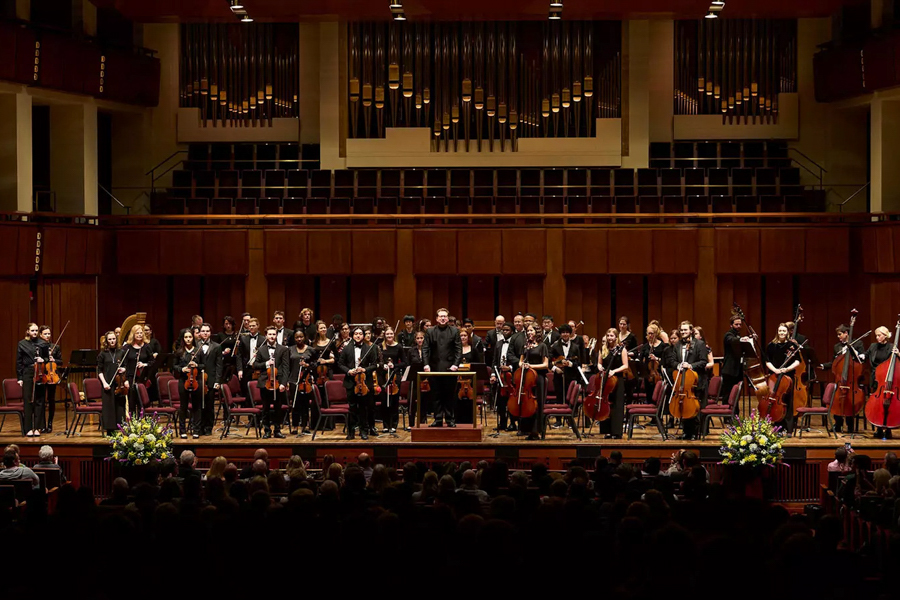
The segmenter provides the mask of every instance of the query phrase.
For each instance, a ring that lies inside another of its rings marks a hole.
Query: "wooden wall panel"
[[[302,231],[284,230],[271,230],[265,232],[264,240],[265,246],[265,264],[266,274],[296,274],[308,272],[308,264],[307,233]]]
[[[610,273],[651,273],[654,240],[652,231],[635,229],[621,230],[612,229],[608,233],[608,267]]]
[[[34,268],[35,262],[38,228],[35,226],[20,226],[17,242],[17,274],[30,276],[35,274]]]
[[[355,322],[362,322],[371,323],[377,317],[382,317],[392,328],[396,323],[398,316],[393,315],[393,285],[394,281],[393,276],[355,275],[349,279],[350,291],[350,318]]]
[[[786,229],[781,228],[777,229],[760,229],[760,272],[765,273],[796,273],[803,272],[805,267],[805,229],[793,228]]]
[[[500,312],[510,320],[518,313],[534,313],[537,317],[537,323],[540,327],[540,319],[544,312],[543,299],[543,278],[535,276],[509,276],[505,275],[500,277],[499,284],[500,291],[499,296],[499,304]]]
[[[209,316],[202,313],[202,295],[201,290],[202,278],[194,275],[177,275],[167,279],[171,290],[171,297],[169,301],[171,308],[171,312],[169,316],[173,329],[172,333],[177,336],[179,329],[190,326],[193,315],[199,315],[209,322]],[[213,332],[217,331],[213,325]]]
[[[65,268],[67,248],[67,228],[56,227],[54,228],[46,228],[42,233],[42,252],[41,273],[47,275],[61,275],[65,274]]]
[[[228,315],[233,316],[237,322],[237,326],[240,327],[241,315],[245,311],[244,291],[245,281],[244,277],[225,275],[208,275],[203,278],[204,291],[203,296],[203,304],[201,312],[207,322],[211,323],[214,334],[222,330],[224,317]]]
[[[459,273],[473,275],[498,275],[502,273],[502,264],[501,260],[502,250],[501,236],[494,231],[477,230],[473,231],[460,230],[457,234],[457,264]]]
[[[156,275],[123,275],[118,277],[99,277],[98,282],[98,301],[99,315],[98,332],[101,334],[121,325],[125,318],[137,312],[146,312],[148,321],[154,325],[156,336],[165,347],[171,347],[175,333],[188,323],[175,323],[169,309],[168,277]]]
[[[97,272],[94,266],[96,259],[88,260],[88,238],[92,231],[82,228],[71,228],[67,230],[67,238],[65,262],[65,273],[69,275],[77,275],[94,274]],[[91,269],[87,268],[90,263]]]
[[[352,256],[351,265],[353,274],[395,274],[397,265],[396,258],[396,232],[392,230],[363,230],[352,233]]]
[[[451,273],[457,273],[457,240],[455,231],[437,230],[415,230],[413,236],[414,270],[417,275],[437,275]]]
[[[493,322],[495,315],[495,301],[494,276],[475,275],[466,277],[467,285],[466,284],[467,295],[467,314],[463,316],[471,318],[477,322],[486,321]]]
[[[18,235],[19,231],[17,227],[12,225],[0,227],[0,276],[12,276],[17,274]]]
[[[248,255],[248,236],[246,230],[212,230],[204,232],[203,255],[204,274],[209,275],[227,275],[231,274],[245,277],[248,273],[249,260]],[[305,241],[301,238],[298,244],[305,247]],[[305,266],[305,262],[300,264]]]
[[[159,251],[160,243],[160,230],[145,229],[139,233],[133,230],[121,230],[116,232],[116,272],[121,275],[156,275],[160,273]]]
[[[658,274],[669,274],[676,273],[695,274],[698,269],[698,230],[674,230],[657,230],[652,232],[652,255],[653,261],[652,272]]]
[[[502,273],[509,275],[546,275],[546,230],[517,230],[507,229],[502,231]]]
[[[619,317],[627,316],[631,324],[631,329],[640,344],[643,339],[643,332],[646,325],[643,317],[644,295],[644,275],[615,275],[615,282],[616,295],[615,300],[615,322],[610,326],[617,326]]]
[[[334,274],[351,274],[351,249],[352,239],[350,233],[346,231],[309,231],[307,237],[308,273],[313,274],[329,275]],[[290,272],[297,273],[295,269]]]
[[[604,229],[579,229],[565,231],[565,258],[564,267],[566,275],[608,273],[608,231]]]
[[[416,316],[418,320],[426,318],[434,322],[437,308],[446,307],[452,315],[462,318],[462,277],[443,275],[421,275],[416,278],[417,297],[416,302]]]
[[[28,278],[16,278],[0,279],[0,296],[4,301],[4,310],[6,325],[0,338],[0,365],[2,365],[2,378],[15,378],[16,348],[18,341],[24,337],[27,323],[38,319],[38,314],[32,314],[33,305],[29,302],[29,283]],[[14,241],[18,239],[13,230],[4,229],[0,239],[10,235]],[[0,247],[6,246],[0,240]]]
[[[871,300],[870,304],[871,322],[874,327],[885,326],[892,332],[892,342],[894,329],[900,312],[900,278],[894,277],[881,277],[873,278],[871,285]]]
[[[584,325],[579,331],[591,337],[598,337],[604,333],[614,318],[611,313],[610,276],[606,275],[595,276],[577,275],[568,275],[566,279],[566,320],[573,319],[577,322],[583,319]],[[562,318],[557,320],[562,323]]]
[[[199,230],[189,230],[185,231],[173,230],[160,230],[159,235],[159,245],[158,249],[159,263],[159,270],[160,274],[183,275],[200,275],[204,274],[203,253],[203,232]]]
[[[320,292],[319,303],[319,314],[318,318],[330,324],[332,314],[340,314],[353,322],[359,322],[356,315],[349,315],[349,306],[347,297],[349,282],[348,277],[340,275],[324,275],[319,278],[319,288]],[[313,303],[311,299],[305,306],[312,308]],[[299,316],[299,308],[295,310],[295,314]]]
[[[759,229],[739,228],[741,229],[716,229],[716,273],[759,273]]]
[[[840,228],[808,228],[806,236],[806,273],[846,273],[849,269],[849,228],[842,227]]]
[[[694,308],[694,297],[695,277],[680,275],[659,275],[648,278],[648,323],[644,327],[655,319],[666,333],[670,333],[672,329],[677,328],[682,320],[695,321]],[[707,323],[696,323],[703,326],[708,336],[709,334]],[[643,334],[639,339],[640,344],[643,339]],[[633,327],[633,331],[638,331]]]
[[[737,302],[743,310],[748,322],[758,333],[762,341],[766,341],[766,332],[762,330],[762,309],[761,278],[757,275],[718,275],[718,305],[715,331],[716,337],[710,340],[716,357],[722,355],[722,342],[729,325],[733,302]],[[706,329],[713,330],[708,324],[703,324]],[[709,330],[706,335],[710,337]]]
[[[759,332],[767,343],[777,335],[777,327],[780,323],[792,321],[794,317],[795,307],[793,303],[793,275],[764,275],[766,292],[765,297],[765,316],[761,326],[766,333]]]
[[[270,323],[275,310],[281,310],[285,312],[285,319],[289,328],[295,321],[299,319],[299,314],[302,308],[308,307],[314,310],[315,294],[315,278],[311,276],[282,275],[274,276],[269,275],[267,279],[268,289],[268,308],[265,315],[256,315],[261,321],[261,325]],[[329,278],[324,285],[329,288],[336,287],[332,280],[345,279],[344,277]],[[346,317],[346,301],[341,305],[337,311]],[[329,323],[333,312],[327,314],[324,320]],[[339,289],[346,289],[344,285],[336,284]],[[329,289],[328,296],[333,297]],[[313,315],[317,319],[322,317]]]
[[[65,278],[50,277],[41,279],[37,296],[37,313],[39,317],[40,325],[49,325],[54,342],[68,321],[69,324],[59,345],[63,348],[63,360],[68,361],[71,349],[96,348],[99,341],[99,333],[96,321],[97,315],[95,278],[91,277],[85,278]]]

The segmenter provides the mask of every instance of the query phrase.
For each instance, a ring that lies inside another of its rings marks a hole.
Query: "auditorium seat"
[[[284,215],[303,215],[306,211],[306,198],[290,197],[286,197],[283,202],[282,211]],[[297,218],[292,220],[293,223],[299,223],[303,219]]]
[[[425,174],[425,180],[426,184],[424,196],[434,196],[445,197],[447,194],[447,170],[443,169],[428,169]]]
[[[661,194],[664,196],[673,196],[682,195],[682,181],[680,169],[667,168],[660,170]]]
[[[446,199],[443,197],[433,196],[429,196],[423,199],[423,212],[426,214],[446,214]],[[437,218],[430,221],[430,223],[439,224],[446,222],[443,219]]]
[[[522,169],[519,174],[520,178],[519,193],[520,196],[541,196],[541,169]]]
[[[686,197],[687,213],[711,213],[709,197],[702,195],[689,195]],[[699,217],[695,217],[688,219],[688,222],[695,223],[704,222],[708,222],[709,218]]]
[[[588,171],[584,169],[566,169],[566,181],[565,196],[588,196],[587,183],[587,175]]]
[[[216,171],[222,171],[236,169],[232,164],[232,149],[230,144],[222,143],[216,143],[211,145],[210,158],[210,167]]]
[[[732,197],[727,195],[711,195],[711,212],[716,213],[734,213],[734,205]]]
[[[494,196],[494,171],[489,169],[475,169],[473,172],[473,196]]]
[[[647,195],[641,195],[638,200],[638,212],[642,214],[658,214],[661,212],[662,206],[661,198],[657,196]],[[643,219],[639,222],[644,223],[652,222]]]
[[[381,197],[376,200],[375,209],[377,214],[396,214],[399,212],[398,199],[395,197]],[[380,220],[378,224],[385,225],[392,225],[396,223],[393,221]]]
[[[784,196],[784,208],[785,212],[807,212],[807,205],[805,199],[801,196]]]
[[[585,196],[567,196],[565,199],[567,214],[573,214],[586,213],[590,212],[589,198]],[[567,218],[567,222],[571,224],[581,224],[586,222],[586,219],[578,217],[576,218]]]
[[[786,141],[768,141],[766,144],[766,153],[767,159],[766,166],[770,168],[777,169],[785,167],[790,167],[791,163],[789,156],[788,145]]]
[[[280,144],[278,154],[279,162],[277,168],[287,171],[297,169],[306,169],[299,162],[299,146],[296,144]]]
[[[301,168],[308,170],[316,170],[320,168],[320,148],[319,144],[301,144]]]
[[[408,169],[403,171],[403,178],[402,197],[418,197],[420,198],[424,196],[424,170],[416,169]]]
[[[205,215],[209,214],[209,198],[191,198],[186,200],[185,205],[185,212],[189,215]]]
[[[693,195],[704,196],[708,193],[706,185],[706,170],[701,168],[684,169],[684,179],[685,195],[689,196]]]
[[[607,168],[590,169],[589,196],[613,196],[611,185],[612,183],[612,170]]]
[[[238,194],[239,178],[237,171],[231,170],[224,170],[219,172],[218,185],[218,191],[217,195],[220,197],[236,198]]]
[[[262,198],[259,198],[257,203],[258,209],[258,214],[263,215],[281,214],[281,198],[266,197]]]
[[[496,196],[501,197],[514,197],[518,195],[517,192],[518,184],[517,171],[514,169],[498,169],[496,172],[497,189]]]
[[[708,170],[708,192],[710,196],[725,195],[729,195],[729,184],[728,169],[724,168],[712,168]]]
[[[638,196],[655,196],[659,194],[658,179],[658,174],[656,168],[652,169],[638,169],[637,174]]]
[[[499,196],[494,199],[495,214],[499,215],[514,215],[517,211],[517,203],[515,197],[509,197]],[[499,224],[504,223],[513,223],[515,220],[497,218],[495,222]]]
[[[663,197],[663,203],[662,208],[663,212],[668,214],[681,213],[686,212],[685,197],[680,195],[667,195]]]
[[[261,143],[263,144],[256,144],[256,161],[255,168],[264,171],[276,169],[276,161],[278,153],[278,146],[274,144]]]
[[[421,196],[406,196],[399,199],[399,213],[405,215],[418,215],[422,214],[423,200]],[[407,220],[403,220],[402,223],[408,224],[415,221]]]
[[[741,146],[739,142],[722,142],[719,146],[719,155],[720,157],[719,164],[720,168],[729,169],[737,168],[741,166]]]
[[[765,158],[765,142],[759,141],[745,141],[743,144],[743,168],[758,168],[764,166]]]
[[[243,171],[255,169],[254,160],[254,146],[251,144],[234,144],[234,170]],[[215,150],[216,145],[214,145]]]
[[[352,214],[357,215],[371,215],[375,214],[375,202],[374,198],[368,197],[357,197],[352,199]],[[376,220],[372,220],[368,223],[375,224],[379,222]]]
[[[761,167],[755,169],[756,187],[756,195],[761,196],[773,196],[777,194],[777,185],[776,169],[769,167]]]
[[[329,199],[322,197],[311,197],[306,199],[306,208],[305,213],[308,215],[324,215],[329,213]],[[307,221],[311,224],[322,225],[327,221],[320,219]]]
[[[775,212],[784,212],[784,200],[781,196],[768,195],[763,196],[759,196],[759,200],[760,212],[768,213]]]
[[[637,213],[637,199],[633,196],[619,196],[618,194],[615,198],[614,211],[616,215],[620,214]],[[615,217],[615,223],[635,223],[636,220],[632,218],[623,218]]]
[[[206,170],[194,171],[194,196],[208,198],[216,195],[215,189],[216,183],[216,175],[214,171]]]
[[[333,188],[332,197],[345,197],[349,198],[355,196],[355,170],[339,169],[333,172]]]
[[[635,172],[633,169],[617,168],[613,170],[614,194],[616,197],[622,196],[626,197],[635,195]]]
[[[758,197],[747,195],[734,196],[734,202],[735,212],[740,213],[752,213],[759,212],[759,202],[757,198]]]
[[[374,198],[378,192],[378,187],[377,183],[378,171],[373,169],[364,169],[356,171],[356,190],[355,195],[361,197],[369,197]]]
[[[477,196],[472,198],[471,209],[472,214],[486,215],[490,215],[494,212],[493,203],[493,198],[489,196]],[[472,224],[488,224],[493,221],[490,219],[473,219]]]
[[[264,195],[268,197],[279,198],[283,198],[285,195],[285,171],[271,169],[265,171],[265,190]]]
[[[181,170],[174,170],[172,177],[172,186],[169,190],[169,195],[173,197],[182,198],[190,198],[193,194],[193,179],[191,171]]]
[[[753,194],[753,170],[748,168],[731,168],[732,180],[732,194],[735,196],[748,196]]]
[[[590,211],[591,213],[608,215],[614,212],[613,209],[613,197],[609,196],[593,196],[590,201]]]
[[[542,201],[543,214],[563,214],[565,211],[565,202],[563,196],[545,196]],[[564,219],[550,218],[546,218],[542,219],[544,223],[550,225],[562,224]]]
[[[210,213],[218,215],[231,215],[233,212],[233,199],[229,198],[212,198],[210,206]]]
[[[401,182],[400,175],[401,171],[398,169],[382,169],[380,172],[380,181],[378,197],[395,198],[399,197],[401,193]]]
[[[261,195],[262,181],[262,175],[261,171],[255,170],[245,170],[241,172],[241,197],[246,198],[257,198]]]
[[[234,200],[235,212],[236,215],[253,215],[257,214],[257,203],[256,199],[248,198],[239,198]]]
[[[309,184],[309,196],[327,198],[332,196],[332,172],[328,170],[311,170],[309,173],[310,186]]]
[[[519,212],[522,214],[540,214],[542,211],[541,201],[540,197],[528,196],[523,196],[519,201]],[[542,219],[539,217],[537,218],[518,219],[520,224],[540,224]]]
[[[467,169],[450,169],[450,195],[456,197],[471,196],[471,170]]]
[[[184,168],[193,171],[210,169],[209,160],[210,157],[208,144],[193,143],[188,145],[188,153]]]
[[[706,170],[719,167],[718,154],[718,145],[714,142],[698,142],[696,145],[696,155],[699,160],[695,162],[697,167]]]
[[[694,160],[695,156],[694,142],[674,142],[673,153],[675,158],[674,163],[674,167],[682,170],[699,167],[703,170],[706,166],[702,162],[698,165],[696,160]]]
[[[783,196],[796,196],[801,195],[800,174],[799,168],[795,167],[788,167],[779,169],[779,193]]]
[[[650,167],[658,169],[666,169],[671,167],[671,144],[667,142],[651,142],[649,150]]]
[[[456,215],[469,214],[470,210],[469,196],[453,196],[447,198],[447,213]],[[467,222],[466,221],[454,220],[450,223],[458,224]]]
[[[287,172],[287,187],[286,194],[291,197],[298,198],[305,198],[308,194],[308,174],[306,170],[298,170],[294,169]]]
[[[351,214],[351,202],[350,198],[346,197],[339,198],[335,197],[330,199],[328,203],[328,215],[347,215]],[[351,222],[345,218],[328,218],[327,223],[331,225],[345,225]]]
[[[185,215],[186,199],[174,197],[164,197],[161,201],[158,213],[166,215]],[[175,224],[175,221],[170,221],[169,224]]]

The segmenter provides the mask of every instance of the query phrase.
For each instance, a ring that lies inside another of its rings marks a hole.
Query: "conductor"
[[[439,308],[436,314],[437,320],[437,326],[430,328],[425,335],[423,354],[425,366],[423,370],[427,372],[433,371],[437,372],[456,371],[461,353],[461,342],[458,328],[448,325],[449,317],[449,311],[445,308]],[[456,427],[456,379],[452,377],[434,377],[432,381],[432,389],[434,393],[434,420],[429,427],[442,427],[445,416],[449,427]]]

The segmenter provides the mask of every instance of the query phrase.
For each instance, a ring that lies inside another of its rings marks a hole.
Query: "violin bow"
[[[67,322],[54,343],[50,347],[48,356],[52,356],[53,353],[58,346],[58,344],[65,332],[71,321],[67,321]]]

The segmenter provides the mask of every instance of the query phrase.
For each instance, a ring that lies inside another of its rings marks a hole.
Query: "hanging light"
[[[716,19],[718,18],[716,14],[714,12],[710,12],[704,17],[707,19]]]
[[[404,13],[399,13],[394,15],[394,20],[397,21],[405,21],[407,20]]]
[[[550,12],[549,15],[549,20],[560,20],[561,18],[561,13],[557,12]]]
[[[248,13],[241,19],[241,22],[248,23],[253,22],[253,20]]]
[[[241,1],[239,0],[231,0],[230,3],[230,7],[232,11],[236,11],[245,9]]]

